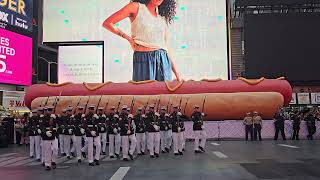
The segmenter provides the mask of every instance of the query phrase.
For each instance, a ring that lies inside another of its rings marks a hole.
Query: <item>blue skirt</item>
[[[172,77],[172,70],[171,63],[168,56],[166,51],[162,49],[159,50],[147,52],[134,52],[133,59],[133,80],[136,81],[152,80],[163,81],[171,81]]]

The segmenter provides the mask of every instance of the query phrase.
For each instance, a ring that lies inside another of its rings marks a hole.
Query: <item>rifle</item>
[[[96,111],[96,115],[97,114],[100,102],[101,102],[102,96],[103,95],[101,95],[97,105]]]
[[[167,106],[167,111],[169,114],[169,106],[171,99],[171,98],[170,96]]]
[[[181,107],[183,96],[182,94],[179,105],[179,111],[181,111]]]
[[[82,96],[81,96],[74,110],[73,114],[77,113],[76,112],[76,110],[80,103],[82,98]]]
[[[121,95],[119,102],[118,103],[118,104],[116,112],[119,113],[119,108],[121,103],[122,97]]]
[[[86,110],[89,102],[90,100],[90,95],[88,99],[88,100],[84,108],[85,112],[83,113],[86,114]]]
[[[159,111],[159,107],[161,99],[161,96],[159,96],[157,107],[157,111],[156,109],[157,113]]]
[[[132,115],[134,105],[135,103],[135,98],[134,95],[131,103],[130,112]]]
[[[60,99],[62,92],[61,90],[60,93],[58,97],[57,96],[56,100],[54,104],[54,108],[53,112],[55,115],[56,107]]]
[[[107,109],[109,102],[109,97],[106,103],[105,110],[106,113],[108,109]]]
[[[50,97],[48,95],[48,97],[44,105],[44,108],[46,106]]]
[[[149,96],[146,104],[144,108],[144,115],[146,113],[146,109],[148,105],[150,98],[150,96]]]
[[[190,98],[187,98],[187,99],[184,109],[184,113],[182,114],[185,114],[187,105]]]

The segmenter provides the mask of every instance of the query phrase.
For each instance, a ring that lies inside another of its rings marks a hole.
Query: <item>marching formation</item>
[[[107,143],[108,141],[108,154],[110,158],[116,158],[120,159],[120,152],[122,152],[122,160],[126,161],[133,160],[136,150],[138,156],[144,155],[148,152],[151,158],[158,158],[160,153],[169,153],[172,148],[174,155],[182,155],[185,147],[185,133],[184,121],[191,119],[193,122],[193,128],[195,136],[194,149],[195,154],[205,152],[206,134],[204,130],[203,118],[205,115],[200,109],[198,105],[194,105],[194,110],[190,118],[183,114],[179,105],[173,105],[172,112],[167,111],[168,108],[164,106],[160,108],[152,104],[138,108],[133,115],[132,108],[125,105],[117,108],[113,106],[108,109],[104,107],[95,107],[95,105],[88,105],[88,107],[77,106],[77,108],[69,107],[64,108],[61,115],[55,115],[55,107],[47,106],[43,108],[41,107],[32,111],[32,115],[29,119],[28,124],[30,140],[30,157],[35,158],[43,163],[47,170],[55,169],[59,150],[61,156],[67,156],[68,159],[77,158],[79,164],[84,158],[88,158],[89,166],[99,165],[100,155],[107,155]]]

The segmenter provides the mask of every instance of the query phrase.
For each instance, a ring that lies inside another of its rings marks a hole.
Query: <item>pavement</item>
[[[78,164],[75,159],[69,160],[64,157],[59,157],[56,170],[45,171],[43,166],[34,159],[28,158],[28,147],[24,146],[11,146],[7,148],[0,149],[0,179],[5,180],[55,180],[60,179],[73,180],[82,180],[86,179],[95,180],[142,180],[146,179],[159,180],[243,180],[316,180],[320,179],[320,141],[290,141],[275,141],[267,140],[265,141],[207,141],[206,152],[199,154],[195,154],[193,150],[193,142],[187,142],[186,149],[183,156],[174,156],[172,152],[160,155],[158,159],[150,159],[149,155],[141,156],[136,156],[133,161],[126,162],[102,156],[100,166],[89,167],[86,159],[83,163]]]

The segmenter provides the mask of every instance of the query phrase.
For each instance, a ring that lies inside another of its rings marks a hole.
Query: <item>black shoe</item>
[[[89,163],[89,166],[94,166],[94,163]]]
[[[119,154],[115,154],[116,157],[119,158],[120,158]]]
[[[155,158],[155,156],[154,155],[150,155],[150,158]]]
[[[167,153],[168,152],[164,150],[160,151],[163,153]]]
[[[159,158],[159,154],[157,153],[155,153],[155,157]]]
[[[201,151],[199,150],[195,150],[195,153],[201,153]]]
[[[205,149],[203,147],[199,146],[199,149],[203,152],[205,152]]]
[[[80,159],[78,159],[78,163],[81,163],[83,161]]]
[[[56,163],[54,162],[51,163],[53,169],[56,169]]]
[[[50,166],[46,166],[46,169],[44,169],[48,171],[52,169],[51,168]]]
[[[71,152],[71,156],[76,157],[74,152]]]
[[[110,159],[115,158],[112,154],[110,157]]]
[[[37,159],[36,161],[41,162],[41,159]]]
[[[94,159],[96,160],[94,160],[95,165],[100,165],[99,160]]]
[[[129,153],[130,154],[128,154],[131,160],[135,159],[134,158],[133,155]]]
[[[141,152],[142,155],[145,155],[145,152]]]
[[[136,154],[140,156],[143,154],[141,153]]]
[[[182,154],[184,153],[179,151],[179,155],[184,155]]]
[[[102,155],[106,155],[106,152],[102,152]]]
[[[183,147],[182,151],[184,152],[185,150]]]
[[[69,156],[67,156],[67,159],[71,159],[71,157]]]
[[[123,158],[123,161],[130,161],[126,158]]]
[[[82,157],[85,158],[87,157],[85,152],[82,152]]]
[[[174,155],[179,155],[179,153],[174,153]]]
[[[66,153],[62,153],[61,156],[66,156]]]
[[[34,158],[34,156],[30,156],[30,158]]]
[[[168,154],[170,150],[169,148],[165,148],[165,150]]]

